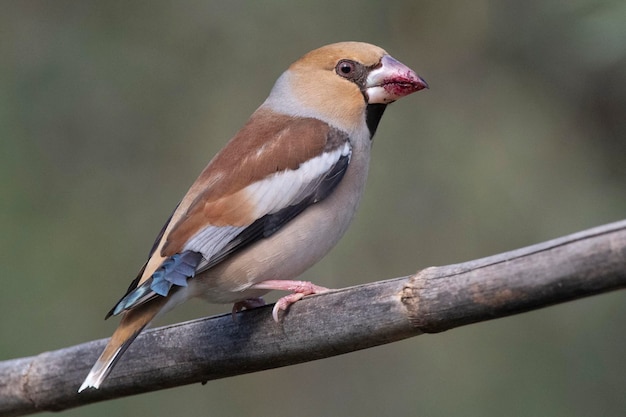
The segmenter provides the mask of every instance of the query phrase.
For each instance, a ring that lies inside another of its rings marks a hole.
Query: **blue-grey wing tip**
[[[119,301],[109,313],[107,316],[107,318],[113,315],[117,315],[121,313],[126,310],[130,309],[139,305],[153,298],[157,295],[151,288],[149,280],[128,294]]]
[[[167,258],[149,279],[124,296],[109,312],[106,316],[105,319],[113,315],[117,315],[123,312],[146,302],[155,297],[160,296],[166,297],[170,292],[173,285],[180,286],[187,286],[187,279],[194,276],[197,267],[201,262],[203,258],[199,252],[186,251]]]

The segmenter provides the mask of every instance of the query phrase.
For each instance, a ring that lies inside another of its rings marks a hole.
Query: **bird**
[[[125,294],[106,316],[121,315],[120,323],[77,392],[98,389],[135,338],[157,317],[190,298],[199,297],[211,303],[234,304],[232,313],[265,304],[261,296],[273,289],[291,292],[277,301],[272,312],[273,319],[279,322],[279,314],[306,295],[322,293],[328,289],[309,282],[294,279],[324,257],[340,239],[350,224],[362,196],[368,172],[372,139],[387,105],[403,97],[428,87],[427,83],[411,69],[394,58],[380,47],[364,42],[340,42],[321,47],[305,54],[280,75],[266,99],[237,133],[212,159],[181,200],[158,235],[145,264]]]

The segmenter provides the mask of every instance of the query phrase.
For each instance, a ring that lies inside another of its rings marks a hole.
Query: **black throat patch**
[[[376,131],[382,116],[386,108],[386,104],[377,103],[375,104],[368,104],[366,108],[366,123],[368,128],[370,132],[370,138],[372,139]]]

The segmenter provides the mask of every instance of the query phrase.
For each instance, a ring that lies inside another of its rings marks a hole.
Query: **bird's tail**
[[[160,297],[144,304],[134,309],[125,312],[120,323],[100,356],[94,365],[78,391],[79,393],[84,390],[91,387],[98,389],[102,383],[106,378],[122,355],[139,334],[157,315],[162,309],[167,299],[164,297]]]

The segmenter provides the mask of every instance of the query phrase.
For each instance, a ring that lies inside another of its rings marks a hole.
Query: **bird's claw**
[[[246,310],[264,306],[266,303],[262,297],[258,297],[254,298],[246,299],[233,304],[232,312],[231,312],[233,320],[235,319],[235,314],[245,309]]]
[[[293,293],[279,299],[275,304],[272,311],[272,316],[275,321],[279,322],[278,314],[280,310],[285,311],[291,305],[303,298],[304,296],[309,295],[323,293],[329,291],[329,289],[324,287],[319,286],[307,281],[275,280],[267,280],[254,285],[253,288],[257,289],[290,291]]]

